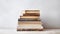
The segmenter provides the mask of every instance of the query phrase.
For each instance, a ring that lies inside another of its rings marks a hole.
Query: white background
[[[60,0],[0,0],[0,29],[15,29],[15,31],[17,27],[18,17],[23,14],[21,12],[23,11],[21,10],[30,9],[39,9],[41,14],[41,16],[40,17],[43,23],[43,26],[46,28],[60,28]]]

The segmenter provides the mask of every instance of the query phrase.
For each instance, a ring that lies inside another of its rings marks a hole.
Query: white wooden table
[[[46,29],[43,31],[18,31],[18,32],[12,29],[0,29],[0,34],[60,34],[60,29]]]

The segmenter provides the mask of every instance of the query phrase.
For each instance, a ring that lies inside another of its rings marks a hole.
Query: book
[[[42,22],[40,21],[18,21],[18,24],[42,24]]]
[[[43,30],[43,26],[40,24],[20,24],[17,29],[19,31],[39,31]]]
[[[39,20],[40,20],[38,16],[20,16],[20,20],[19,18],[18,21],[23,21],[21,20],[26,21],[30,21],[28,20],[32,21],[36,20],[34,21]]]
[[[40,10],[25,10],[25,13],[40,13]]]
[[[40,16],[40,14],[38,13],[27,13],[23,14],[23,16]]]
[[[20,18],[26,18],[29,19],[27,18],[32,19],[38,19],[40,17],[36,16],[20,16]]]
[[[20,21],[40,21],[39,17],[38,19],[36,18],[31,19],[33,18],[21,18],[17,20]]]

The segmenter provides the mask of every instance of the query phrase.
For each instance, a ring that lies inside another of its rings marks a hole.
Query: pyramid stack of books
[[[21,15],[20,18],[18,20],[18,24],[17,31],[39,31],[43,30],[42,21],[41,23],[40,16],[40,11],[38,10],[25,10],[25,12],[22,17]]]

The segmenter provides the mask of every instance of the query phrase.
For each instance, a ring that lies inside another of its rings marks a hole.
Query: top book
[[[25,13],[40,13],[40,10],[25,10]]]

